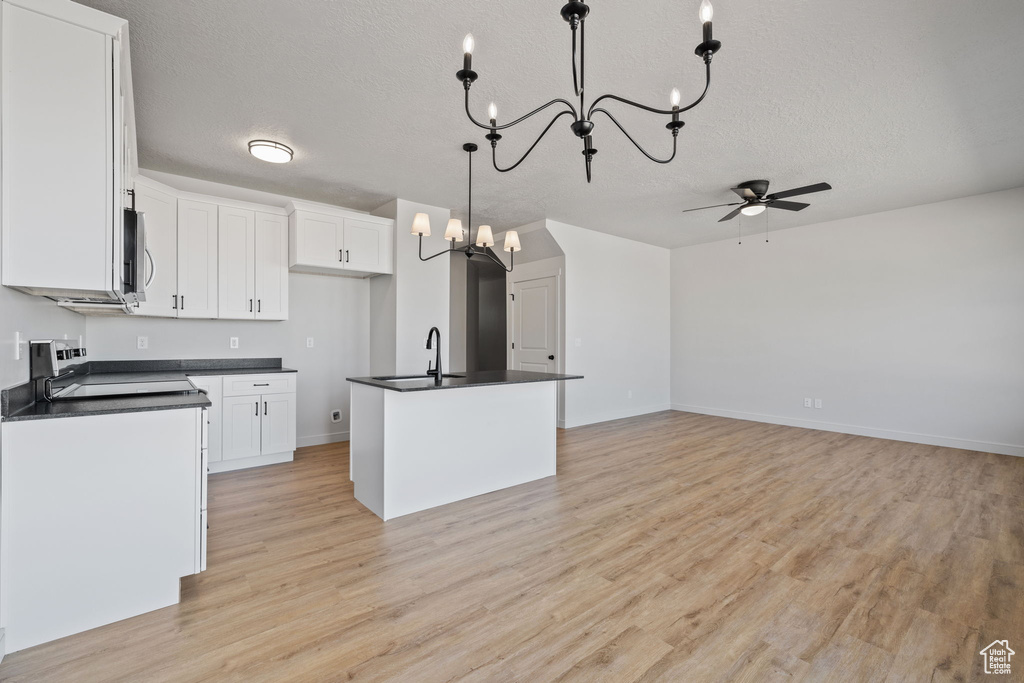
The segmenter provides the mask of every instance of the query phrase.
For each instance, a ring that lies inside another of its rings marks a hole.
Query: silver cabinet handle
[[[145,255],[150,265],[150,273],[149,277],[146,281],[144,287],[145,289],[149,289],[155,277],[156,273],[156,267],[154,259],[152,257],[150,252],[147,247],[145,250]]]

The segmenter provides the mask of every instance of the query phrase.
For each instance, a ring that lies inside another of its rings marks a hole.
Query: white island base
[[[384,521],[556,474],[556,452],[557,382],[540,382],[458,387],[418,391],[397,391],[355,383],[351,383],[351,474],[357,499]]]

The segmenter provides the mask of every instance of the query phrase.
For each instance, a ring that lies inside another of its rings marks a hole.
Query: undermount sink
[[[415,376],[383,376],[373,377],[372,380],[387,382],[406,382],[421,381],[427,379],[434,379],[434,376],[430,375],[417,375]],[[450,374],[444,374],[441,378],[462,378],[466,375]]]

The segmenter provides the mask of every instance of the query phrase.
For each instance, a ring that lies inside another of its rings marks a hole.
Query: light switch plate
[[[822,399],[819,398],[814,400],[814,408],[816,409],[820,409],[824,406],[823,405]]]
[[[314,337],[307,337],[306,340],[306,347],[309,348],[314,348]]]

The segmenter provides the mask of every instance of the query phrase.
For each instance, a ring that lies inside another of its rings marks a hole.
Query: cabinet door
[[[344,254],[344,268],[349,269],[370,272],[381,272],[385,261],[385,248],[383,230],[380,224],[350,219],[345,219],[343,244]]]
[[[146,283],[146,302],[139,303],[138,315],[162,317],[177,317],[175,304],[177,291],[177,200],[173,196],[139,182],[135,186],[136,209],[145,214],[146,256],[144,275]]]
[[[294,261],[303,265],[331,268],[343,268],[342,246],[344,223],[343,218],[305,212],[298,215],[296,221],[296,243],[297,251]]]
[[[218,258],[218,207],[213,204],[188,200],[178,200],[178,221],[178,298],[176,303],[179,318],[216,318],[218,314],[218,291],[217,280]]]
[[[256,220],[254,211],[222,206],[218,208],[218,298],[219,302],[218,317],[233,319],[254,319],[256,310],[255,299]]]
[[[2,6],[3,116],[2,128],[2,197],[3,219],[2,280],[5,285],[87,292],[111,290],[113,283],[111,266],[121,237],[113,228],[120,219],[121,189],[115,186],[114,164],[120,141],[114,140],[113,43],[109,36],[5,2]]]
[[[206,411],[208,426],[208,437],[207,444],[209,462],[220,462],[222,458],[222,378],[218,376],[214,377],[206,376],[196,377],[190,376],[189,379],[200,389],[204,390],[212,404]]]
[[[256,268],[255,293],[257,302],[255,315],[257,319],[274,320],[288,320],[288,226],[286,217],[272,214],[256,213]]]
[[[273,394],[261,396],[262,426],[262,454],[270,454],[293,451],[296,447],[296,394]]]
[[[222,443],[221,460],[229,460],[257,456],[261,454],[261,425],[263,406],[260,395],[225,397],[222,401]]]

